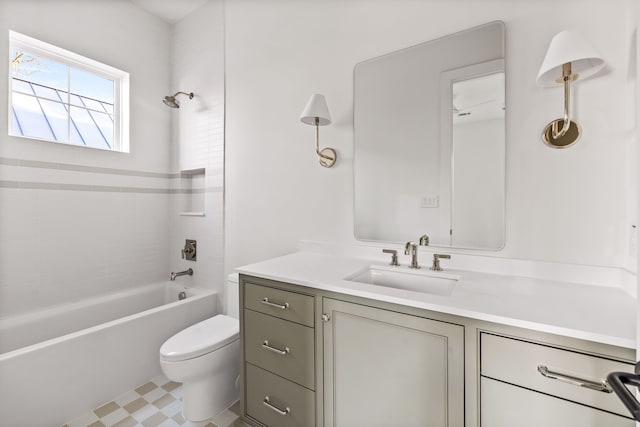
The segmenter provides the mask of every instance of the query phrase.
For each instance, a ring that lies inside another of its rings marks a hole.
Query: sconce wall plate
[[[319,156],[319,163],[324,167],[328,168],[332,167],[335,163],[337,158],[337,154],[335,150],[327,147],[322,149],[318,154]]]
[[[569,147],[575,144],[579,140],[581,133],[581,127],[576,121],[570,121],[570,126],[567,132],[563,134],[562,133],[554,137],[554,129],[562,129],[564,125],[564,119],[556,119],[548,124],[545,128],[542,134],[542,139],[547,146],[560,149]]]

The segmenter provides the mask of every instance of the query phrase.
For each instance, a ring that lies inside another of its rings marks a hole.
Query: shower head
[[[176,98],[179,94],[183,94],[188,96],[190,100],[191,99],[195,96],[193,92],[189,93],[183,92],[176,92],[174,95],[170,96],[165,96],[163,99],[163,103],[168,106],[172,108],[180,108],[180,105]]]

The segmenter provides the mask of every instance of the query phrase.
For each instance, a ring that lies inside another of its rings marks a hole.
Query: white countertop
[[[636,348],[636,300],[620,289],[607,287],[538,279],[446,269],[446,272],[460,276],[451,296],[443,296],[414,292],[344,280],[348,276],[371,265],[380,265],[379,261],[353,258],[309,252],[298,252],[292,254],[241,267],[236,270],[240,273],[308,287],[466,317],[629,348]]]

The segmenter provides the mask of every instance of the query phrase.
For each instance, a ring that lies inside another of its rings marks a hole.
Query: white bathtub
[[[29,314],[0,319],[0,426],[21,427],[58,426],[153,378],[161,373],[157,354],[162,343],[172,335],[190,325],[219,313],[217,292],[205,289],[185,287],[171,282],[145,286],[126,291],[62,305]],[[178,294],[181,290],[187,293],[187,299],[178,302]]]

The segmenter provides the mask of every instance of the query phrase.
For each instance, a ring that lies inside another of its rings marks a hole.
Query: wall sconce
[[[566,30],[559,33],[552,39],[536,80],[540,86],[555,86],[562,83],[564,87],[564,118],[554,120],[545,127],[542,136],[543,141],[549,146],[555,148],[566,148],[578,141],[581,131],[579,124],[570,118],[570,87],[571,81],[587,78],[599,71],[604,65],[604,61],[588,42],[575,30]]]
[[[337,154],[335,150],[331,148],[327,148],[319,149],[319,126],[327,125],[331,123],[331,120],[325,98],[322,94],[313,94],[310,98],[299,119],[304,123],[310,125],[315,125],[316,129],[315,135],[316,143],[316,152],[319,157],[319,163],[324,167],[329,168],[333,166],[337,159]]]

